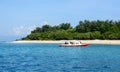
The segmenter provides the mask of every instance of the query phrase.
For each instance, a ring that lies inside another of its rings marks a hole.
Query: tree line
[[[69,40],[78,39],[76,40],[81,39],[88,40],[88,39],[92,40],[93,39],[103,39],[116,40],[120,39],[120,21],[104,20],[106,21],[98,20],[93,21],[85,20],[83,21],[79,21],[78,25],[74,27],[72,27],[70,23],[62,23],[58,25],[52,26],[48,25],[48,24],[41,26],[43,27],[38,27],[34,30],[30,32],[32,33],[26,36],[27,37],[22,38],[22,40]]]

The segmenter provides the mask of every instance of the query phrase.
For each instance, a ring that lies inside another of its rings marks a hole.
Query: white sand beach
[[[120,40],[82,40],[82,42],[92,44],[119,44],[120,46]]]
[[[13,41],[12,43],[64,43],[66,41],[75,41],[75,40],[54,40],[56,41],[52,40],[21,40],[17,41]],[[120,40],[77,40],[76,41],[80,41],[84,43],[93,44],[120,44]]]

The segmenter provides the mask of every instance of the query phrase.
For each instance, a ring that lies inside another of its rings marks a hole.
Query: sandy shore
[[[120,40],[76,40],[78,41],[82,41],[83,43],[94,44],[120,44]],[[67,40],[59,40],[55,41],[51,40],[46,40],[48,41],[44,40],[43,41],[41,40],[21,40],[19,41],[14,41],[11,43],[64,43],[65,41],[69,41]],[[72,41],[76,41],[74,40],[69,40]]]
[[[82,40],[82,42],[92,44],[119,44],[120,46],[120,40]]]

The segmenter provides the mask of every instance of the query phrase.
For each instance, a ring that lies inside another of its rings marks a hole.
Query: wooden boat
[[[80,42],[76,41],[72,42],[73,41],[68,41],[63,44],[60,44],[60,47],[75,47],[84,46],[88,46],[90,44],[84,43],[83,44],[80,40]]]

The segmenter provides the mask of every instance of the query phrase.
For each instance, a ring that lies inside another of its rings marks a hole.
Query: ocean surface
[[[96,44],[90,45],[86,47],[59,47],[59,44],[47,44],[23,43],[2,43],[1,41],[0,46],[0,72],[120,72],[120,45],[100,45]]]

